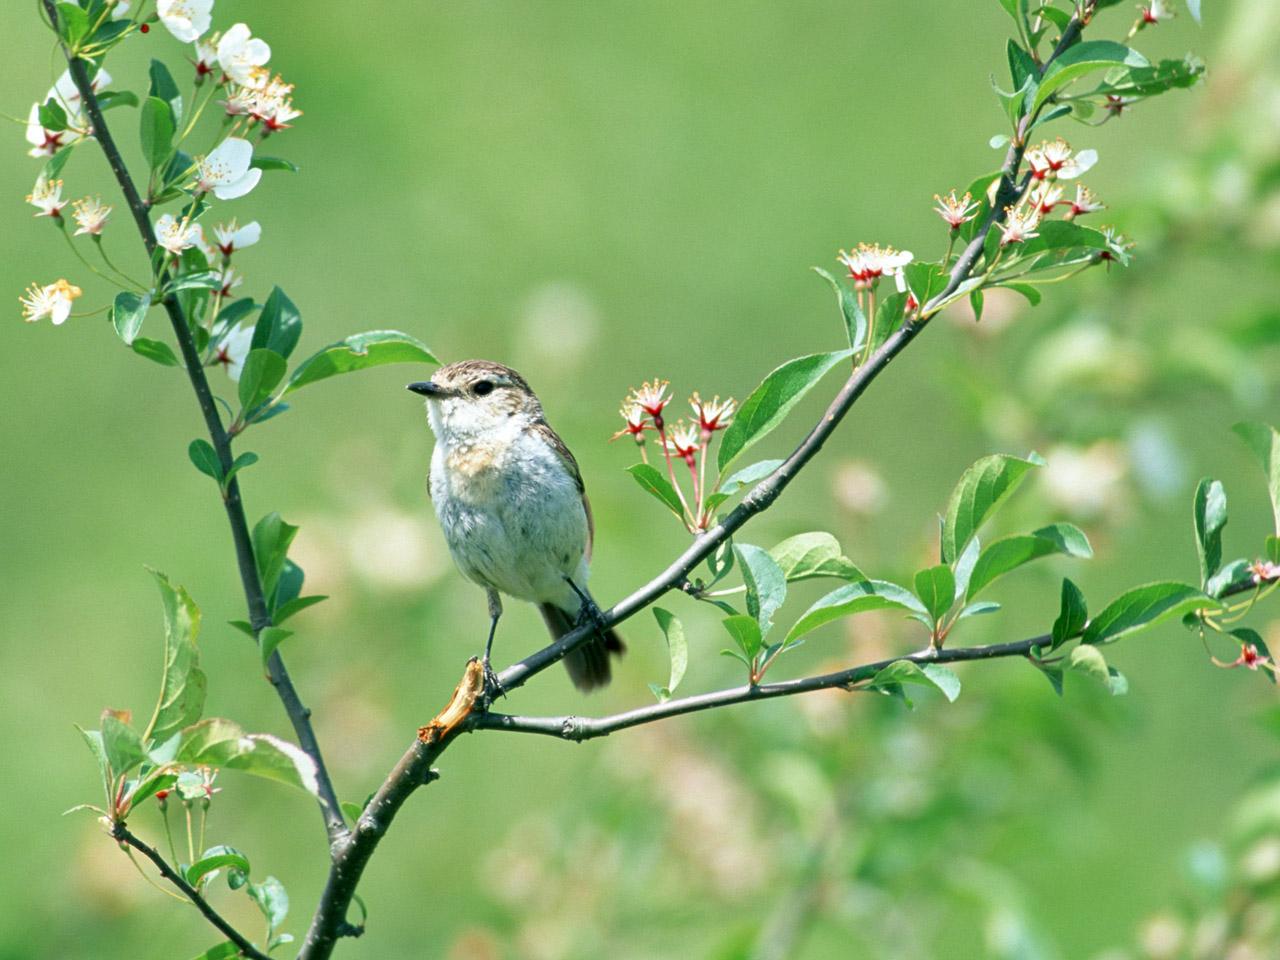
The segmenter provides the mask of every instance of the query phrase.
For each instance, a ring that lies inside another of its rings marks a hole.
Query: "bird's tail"
[[[610,655],[620,657],[625,651],[625,645],[615,630],[611,628],[594,637],[565,656],[563,661],[575,686],[581,691],[588,692],[607,685],[611,678]],[[538,606],[553,638],[557,639],[574,629],[574,621],[570,614],[551,604],[545,602]]]

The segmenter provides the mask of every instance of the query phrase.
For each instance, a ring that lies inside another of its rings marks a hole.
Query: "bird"
[[[596,623],[596,635],[563,657],[573,685],[585,693],[607,685],[611,677],[611,656],[621,656],[626,647],[614,629],[602,627],[600,611],[586,588],[594,538],[594,521],[577,460],[546,420],[540,401],[523,376],[509,366],[486,360],[463,360],[439,368],[429,380],[409,384],[407,389],[426,398],[427,419],[436,440],[429,473],[429,494],[452,558],[463,575],[486,590],[490,623],[483,661],[487,696],[502,692],[489,662],[504,595],[536,604],[554,640],[585,623]]]

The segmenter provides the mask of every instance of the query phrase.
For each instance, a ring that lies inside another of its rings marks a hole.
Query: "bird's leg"
[[[580,600],[580,609],[575,621],[575,628],[590,624],[594,626],[597,636],[603,641],[607,625],[604,621],[603,614],[599,607],[587,593],[578,587],[570,577],[566,576],[565,579]]]
[[[498,696],[504,694],[497,675],[491,667],[491,652],[497,625],[503,610],[501,600],[497,591],[491,589],[487,591],[489,613],[491,622],[482,663],[484,682],[484,701],[486,706]]]

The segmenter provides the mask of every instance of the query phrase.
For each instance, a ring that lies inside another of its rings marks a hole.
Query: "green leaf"
[[[73,146],[67,146],[58,150],[47,160],[42,169],[40,176],[47,180],[53,180],[58,179],[73,150]]]
[[[250,167],[266,171],[279,170],[298,173],[300,168],[296,163],[279,157],[262,155],[255,152],[250,163]]]
[[[131,349],[137,354],[162,365],[169,366],[179,366],[180,362],[170,347],[164,342],[144,338],[136,337],[130,344]]]
[[[1030,79],[1034,85],[1039,75],[1039,69],[1029,53],[1013,40],[1009,39],[1007,43],[1007,55],[1012,83],[1015,88],[1022,88],[1026,83]]]
[[[942,560],[949,563],[962,552],[969,539],[1019,485],[1027,471],[1044,463],[1040,458],[1021,459],[1005,455],[994,455],[979,460],[966,471],[952,494],[943,522],[941,544]]]
[[[314,796],[318,790],[315,765],[309,756],[296,745],[267,734],[246,734],[238,724],[223,718],[209,718],[183,729],[175,757],[176,761],[191,765],[240,770],[253,775],[299,787]]]
[[[263,306],[259,320],[255,326],[251,344],[251,349],[268,348],[287,359],[295,348],[302,332],[302,323],[299,311],[279,286],[275,286]]]
[[[954,622],[959,622],[973,616],[982,615],[999,611],[1002,607],[999,603],[988,601],[979,601],[969,604],[962,608],[960,612],[956,615]]]
[[[299,528],[285,522],[277,511],[263,517],[255,526],[252,532],[252,539],[256,564],[265,597],[272,597],[285,564],[288,550]]]
[[[241,454],[236,457],[222,482],[224,486],[230,483],[231,479],[243,469],[255,464],[259,461],[258,455],[250,451]]]
[[[945,565],[940,565],[917,572],[914,581],[916,595],[921,599],[932,621],[936,625],[950,608],[954,601],[956,585],[954,575],[950,567]]]
[[[724,619],[722,623],[745,657],[745,661],[750,665],[755,656],[759,653],[763,642],[760,626],[755,617],[741,614],[737,614]]]
[[[250,883],[246,889],[250,898],[259,908],[267,922],[269,938],[285,920],[289,909],[289,899],[283,884],[274,877],[270,876],[260,883]]]
[[[38,106],[38,117],[40,126],[49,131],[56,132],[67,129],[67,119],[66,112],[55,98],[51,97],[44,103]]]
[[[746,605],[749,614],[758,621],[762,638],[768,634],[772,626],[772,616],[784,603],[787,589],[784,573],[769,553],[762,548],[747,543],[733,546],[746,589]]]
[[[126,722],[125,716],[116,711],[107,710],[103,712],[101,719],[101,739],[107,761],[114,776],[118,777],[128,773],[146,759],[146,752],[139,734]]]
[[[104,111],[117,107],[124,106],[136,107],[140,103],[137,95],[130,91],[114,91],[109,90],[98,93],[99,108]]]
[[[878,671],[871,681],[870,688],[881,690],[900,696],[910,705],[910,701],[901,692],[900,687],[904,684],[916,684],[935,688],[940,691],[949,702],[954,702],[959,695],[961,687],[959,679],[953,671],[943,665],[930,663],[918,664],[910,660],[897,660]]]
[[[1067,29],[1071,20],[1071,14],[1064,10],[1050,6],[1046,3],[1040,7],[1037,13],[1055,26],[1061,31]]]
[[[127,795],[127,802],[130,808],[135,808],[161,790],[171,789],[177,781],[177,775],[165,772],[162,768],[153,768],[139,781],[132,788]]]
[[[1089,644],[1111,643],[1120,638],[1155,625],[1172,617],[1179,616],[1201,608],[1219,609],[1220,604],[1197,588],[1177,582],[1158,582],[1131,589],[1114,600],[1090,621],[1082,636],[1082,643]]]
[[[149,294],[140,295],[126,291],[116,295],[112,309],[112,323],[119,337],[127,345],[131,345],[139,332],[151,303]]]
[[[270,626],[263,629],[258,636],[261,662],[265,672],[269,660],[281,642],[293,635],[293,631],[276,626]]]
[[[1251,422],[1242,422],[1234,425],[1232,429],[1255,454],[1260,461],[1268,480],[1268,487],[1273,509],[1276,533],[1280,535],[1280,436],[1274,428],[1266,424]]]
[[[222,274],[217,271],[202,269],[181,274],[171,280],[166,286],[166,292],[173,293],[189,290],[211,290],[220,288],[222,281]]]
[[[277,625],[282,623],[303,610],[328,599],[328,595],[314,595],[303,597],[298,597],[283,603],[273,611],[273,619]]]
[[[981,552],[981,543],[979,538],[973,537],[964,550],[952,563],[956,588],[955,599],[960,600],[967,591],[974,567],[975,567]]]
[[[1107,664],[1103,655],[1096,647],[1088,644],[1082,644],[1072,649],[1065,662],[1067,669],[1087,675],[1102,683],[1114,697],[1128,692],[1128,682],[1121,673]]]
[[[895,330],[901,326],[905,305],[909,295],[905,292],[895,292],[884,298],[880,303],[876,311],[876,319],[871,347],[872,354],[878,350]]]
[[[865,580],[840,587],[825,596],[812,605],[793,626],[787,635],[786,642],[790,643],[817,628],[836,619],[871,610],[886,609],[902,609],[925,616],[929,615],[928,611],[914,594],[899,585],[882,581]]]
[[[164,656],[159,697],[151,718],[143,734],[143,740],[155,744],[163,743],[176,733],[199,719],[204,707],[207,685],[205,674],[200,668],[197,644],[201,618],[200,611],[185,589],[173,586],[162,572],[151,570],[161,594],[165,626]]]
[[[247,874],[251,871],[250,863],[243,855],[228,848],[214,848],[220,851],[215,853],[209,850],[201,859],[186,869],[186,881],[195,887],[207,875],[223,868],[233,868]]]
[[[687,642],[681,621],[664,608],[654,607],[653,612],[667,643],[670,662],[670,671],[668,684],[661,688],[651,685],[655,690],[655,694],[661,702],[669,699],[680,683],[686,671],[687,665]]]
[[[640,463],[627,468],[629,472],[641,487],[664,504],[678,516],[684,518],[684,509],[677,492],[670,482],[655,468],[648,464]]]
[[[193,959],[196,960],[230,960],[241,956],[240,948],[234,942],[228,941],[213,947]]]
[[[1081,42],[1067,49],[1048,67],[1040,81],[1039,88],[1032,102],[1032,112],[1037,111],[1055,93],[1070,83],[1094,71],[1112,67],[1118,64],[1141,67],[1150,65],[1144,56],[1124,45],[1113,41],[1096,40]]]
[[[1083,593],[1071,580],[1064,578],[1061,591],[1060,612],[1052,627],[1050,651],[1055,650],[1082,631],[1088,620],[1087,606]]]
[[[1031,306],[1038,306],[1042,299],[1042,295],[1039,289],[1031,284],[1011,282],[1003,282],[995,285],[1016,292],[1025,298]]]
[[[200,472],[222,483],[222,472],[221,463],[215,450],[208,441],[201,439],[194,439],[188,447],[188,454],[191,461]]]
[[[831,286],[836,296],[837,304],[842,316],[850,349],[856,353],[865,346],[868,327],[867,319],[854,294],[832,274],[820,267],[813,267],[814,272],[825,279]]]
[[[852,581],[866,579],[860,570],[844,555],[836,538],[829,533],[816,531],[794,536],[782,541],[770,549],[769,553],[789,582],[822,577],[833,577]]]
[[[1250,570],[1251,565],[1248,559],[1237,559],[1225,565],[1205,583],[1205,591],[1210,597],[1219,598],[1231,587],[1239,583],[1252,582]]]
[[[763,438],[780,424],[789,412],[812,387],[836,364],[852,356],[852,349],[807,356],[788,361],[771,372],[741,406],[731,425],[724,433],[718,453],[718,466],[721,474],[736,457]]]
[[[82,38],[88,33],[90,26],[87,13],[77,3],[64,0],[57,4],[59,34],[69,47],[75,47]]]
[[[737,471],[721,484],[720,492],[730,495],[737,493],[744,486],[755,483],[766,478],[786,461],[779,459],[768,459],[752,464]]]
[[[247,414],[266,401],[283,378],[286,371],[285,358],[271,349],[250,349],[247,356],[238,385],[238,393],[242,408]]]
[[[97,730],[88,731],[76,724],[76,728],[86,743],[98,764],[106,798],[107,805],[112,805],[114,798],[113,780],[105,749],[101,732]]]
[[[398,331],[371,331],[354,335],[324,348],[304,361],[294,370],[281,394],[283,396],[306,385],[337,375],[386,364],[406,362],[439,364],[438,360],[426,346],[416,339]]]
[[[165,64],[153,58],[150,63],[148,97],[158,99],[168,104],[172,112],[172,116],[176,122],[181,119],[183,112],[183,101],[178,87]]]
[[[1067,522],[1048,526],[1029,535],[1014,536],[995,541],[984,550],[974,568],[967,591],[967,599],[972,599],[983,589],[1001,576],[1031,561],[1054,554],[1085,558],[1092,557],[1092,551],[1084,532]]]
[[[1033,78],[1028,77],[1012,92],[1006,92],[997,84],[993,76],[991,82],[992,89],[996,94],[1009,121],[1016,128],[1023,114],[1027,100],[1034,97],[1033,89],[1035,82]]]
[[[143,154],[149,166],[153,171],[159,169],[168,160],[175,131],[175,120],[171,106],[160,98],[150,96],[143,102],[140,118],[140,136]]]
[[[364,809],[364,805],[349,801],[344,801],[340,803],[340,808],[353,826],[357,824]]]
[[[949,280],[949,271],[939,264],[926,261],[914,261],[903,268],[908,285],[922,304],[926,304],[946,287]],[[980,178],[970,185],[969,192],[981,202],[985,196],[986,184],[990,182],[987,178]],[[976,219],[965,225],[966,229],[976,221]]]
[[[1220,482],[1209,478],[1203,478],[1196,490],[1193,502],[1193,517],[1200,567],[1202,587],[1206,585],[1222,563],[1222,532],[1228,520],[1225,490]]]

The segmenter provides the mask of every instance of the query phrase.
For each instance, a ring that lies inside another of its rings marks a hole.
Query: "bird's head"
[[[447,365],[437,370],[430,380],[409,384],[407,389],[426,397],[430,425],[439,438],[444,439],[481,436],[494,431],[521,427],[542,417],[542,410],[538,399],[522,376],[510,367],[494,362],[482,360],[466,360]]]

